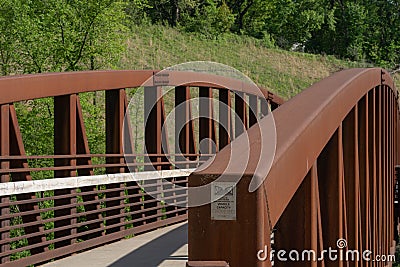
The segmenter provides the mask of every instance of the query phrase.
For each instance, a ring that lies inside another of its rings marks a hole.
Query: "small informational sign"
[[[153,75],[153,82],[154,86],[164,86],[169,84],[169,73],[161,72]]]
[[[229,182],[213,182],[211,188],[211,200],[218,199],[211,203],[211,220],[236,220],[236,188],[235,183]]]

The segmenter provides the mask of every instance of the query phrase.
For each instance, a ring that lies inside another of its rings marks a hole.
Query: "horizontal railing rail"
[[[0,174],[24,173],[29,172],[33,173],[36,172],[49,171],[72,170],[88,169],[89,168],[94,171],[99,170],[99,172],[104,172],[105,168],[118,167],[125,167],[134,168],[139,171],[143,171],[147,165],[156,168],[160,166],[167,165],[172,169],[175,168],[179,169],[185,166],[192,166],[197,167],[203,163],[215,154],[201,154],[197,153],[195,154],[89,154],[67,155],[48,155],[30,156],[26,155],[10,156],[0,156],[0,162],[14,160],[28,160],[33,163],[35,160],[52,159],[50,160],[59,159],[66,159],[70,160],[83,159],[102,159],[105,163],[99,164],[92,163],[87,165],[67,166],[32,167],[23,167],[0,169]],[[121,158],[125,161],[121,163],[106,163],[105,160],[107,158]],[[146,157],[151,157],[156,160],[153,162],[143,162]],[[160,158],[168,158],[168,162],[162,162]],[[45,177],[42,179],[54,179],[51,175],[50,177]],[[133,157],[136,160],[128,160]],[[139,159],[143,160],[140,162],[137,160]]]
[[[47,97],[51,97],[97,91],[112,90],[123,88],[131,88],[143,86],[149,87],[156,86],[174,86],[210,87],[216,89],[227,89],[239,92],[266,98],[271,104],[279,106],[285,101],[275,94],[260,87],[255,86],[248,82],[232,78],[199,72],[179,71],[162,71],[162,75],[168,79],[162,79],[162,83],[157,81],[157,75],[160,71],[156,70],[119,70],[117,71],[87,71],[75,72],[53,73],[0,77],[0,87],[5,89],[0,91],[0,104],[5,104]]]
[[[72,188],[78,188],[82,187],[103,185],[116,183],[137,182],[141,183],[145,181],[182,177],[188,177],[195,169],[191,169],[164,170],[156,171],[149,171],[126,173],[113,174],[95,175],[90,176],[68,177],[48,179],[2,183],[0,183],[0,196],[3,196],[36,192]],[[22,201],[14,201],[13,204],[29,203],[32,200],[24,200]],[[0,207],[6,205],[0,203]],[[142,185],[142,189],[147,186]],[[185,186],[183,190],[187,190]],[[101,189],[97,192],[101,193]]]

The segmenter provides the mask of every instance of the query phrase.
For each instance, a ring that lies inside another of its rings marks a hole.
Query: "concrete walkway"
[[[184,267],[186,263],[188,254],[187,239],[187,223],[182,223],[160,229],[125,240],[104,246],[69,257],[43,265],[45,267],[86,267],[90,266],[97,267],[103,267],[107,266],[116,267],[154,267],[158,266],[165,267]]]

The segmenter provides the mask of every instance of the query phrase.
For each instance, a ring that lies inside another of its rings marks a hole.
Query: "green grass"
[[[115,68],[120,69],[163,69],[170,66],[190,61],[212,61],[222,63],[235,68],[251,78],[256,83],[287,99],[295,95],[312,84],[328,76],[334,72],[346,68],[371,66],[367,64],[340,60],[332,56],[314,55],[305,53],[284,51],[276,48],[271,48],[261,40],[248,37],[229,34],[223,35],[216,39],[208,39],[199,35],[184,33],[172,28],[157,26],[137,26],[133,28],[131,36],[127,40],[127,50]]]

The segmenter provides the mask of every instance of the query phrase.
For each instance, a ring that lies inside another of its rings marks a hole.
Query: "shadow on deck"
[[[155,266],[168,267],[176,267],[185,266],[188,257],[187,248],[187,223],[185,222],[163,228],[128,239],[107,245],[53,262],[43,265],[43,267],[69,267],[90,266],[103,267],[107,266],[114,267],[123,267],[127,266],[144,267],[151,267]]]

